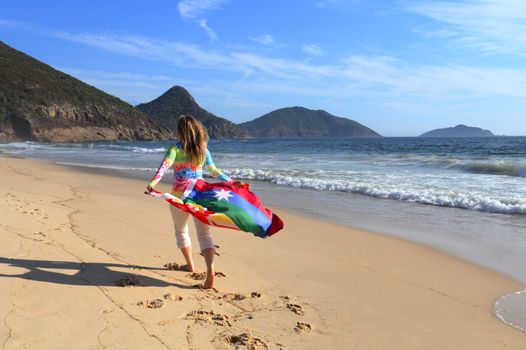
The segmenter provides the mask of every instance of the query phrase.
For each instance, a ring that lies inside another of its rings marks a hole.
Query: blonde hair
[[[177,136],[181,144],[183,150],[187,157],[190,164],[195,166],[199,166],[205,161],[207,144],[209,137],[206,129],[203,124],[193,117],[189,115],[187,116],[181,115],[178,122],[177,131]]]

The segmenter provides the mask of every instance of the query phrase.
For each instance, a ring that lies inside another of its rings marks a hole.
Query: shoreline
[[[214,235],[221,248],[217,270],[226,272],[227,278],[217,278],[219,293],[249,293],[256,289],[263,297],[244,301],[254,319],[247,320],[232,316],[235,329],[250,329],[267,344],[286,342],[285,347],[315,348],[322,345],[391,349],[393,344],[401,348],[463,348],[474,346],[478,349],[521,348],[526,345],[525,334],[504,324],[494,315],[492,307],[497,298],[524,286],[512,278],[424,245],[385,235],[337,225],[279,210],[287,227],[275,237],[262,241],[245,233],[216,229]],[[155,318],[155,310],[138,310],[131,300],[160,294],[157,289],[174,289],[170,282],[181,286],[174,290],[192,303],[235,315],[236,303],[212,298],[217,295],[185,288],[195,282],[171,271],[154,274],[151,269],[137,269],[149,283],[146,287],[127,289],[116,287],[107,279],[110,268],[106,266],[103,275],[93,263],[99,261],[121,262],[117,269],[126,269],[125,264],[162,266],[161,262],[181,261],[171,232],[168,214],[160,201],[142,196],[143,181],[71,171],[68,167],[44,161],[11,158],[1,155],[2,163],[0,177],[4,191],[11,194],[4,204],[11,215],[4,214],[0,228],[8,238],[2,256],[9,254],[22,261],[23,254],[35,259],[63,260],[63,255],[77,256],[80,264],[89,264],[86,272],[74,274],[93,282],[92,287],[84,286],[82,293],[112,296],[102,304],[113,298],[123,308],[113,307],[122,316],[108,321],[108,314],[88,312],[88,318],[98,324],[112,324],[112,337],[106,336],[108,345],[119,333],[121,327],[131,321],[124,321],[126,312],[140,320],[151,335],[139,341],[144,345],[156,337],[171,347],[178,343],[163,329],[170,326],[177,335],[187,327],[204,332],[214,343],[227,327],[217,332],[215,322],[184,320],[184,313],[172,304],[158,310],[172,309],[178,317],[162,327]],[[0,305],[0,313],[12,327],[5,344],[15,347],[14,334],[40,340],[47,330],[31,335],[15,329],[31,318],[15,307],[15,301],[33,305],[33,309],[47,315],[48,307],[35,305],[30,295],[12,297],[28,286],[10,285],[13,280],[54,290],[69,303],[81,307],[65,294],[64,286],[80,289],[77,285],[22,278],[1,278],[0,290],[11,297]],[[301,321],[312,325],[312,331],[293,331],[294,324]],[[4,262],[0,267],[0,274],[12,275],[13,266]],[[300,315],[289,309],[288,304],[299,305],[304,315]],[[72,254],[51,252],[62,244]],[[23,205],[32,207],[32,215],[16,209]],[[38,211],[56,211],[56,221],[53,215],[39,216]],[[75,319],[80,316],[65,312],[65,319]],[[18,248],[18,244],[32,246],[28,249]],[[279,298],[285,293],[291,303]],[[15,270],[29,267],[19,263]],[[144,241],[144,232],[148,232],[148,242]],[[88,300],[97,299],[92,295],[88,295]],[[64,196],[59,191],[68,188]],[[158,341],[152,348],[159,348]]]

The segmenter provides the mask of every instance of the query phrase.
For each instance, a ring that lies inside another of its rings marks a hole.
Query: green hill
[[[371,129],[355,121],[349,119],[334,116],[323,110],[312,110],[302,107],[289,107],[276,110],[262,116],[252,121],[240,124],[240,125],[250,136],[255,137],[271,138],[288,137],[360,137],[364,138],[371,137],[382,137]]]
[[[177,122],[180,115],[191,115],[203,123],[207,129],[211,138],[234,138],[245,137],[246,133],[237,125],[223,118],[217,116],[200,107],[188,91],[184,88],[180,86],[174,86],[156,99],[150,102],[138,105],[137,108],[172,130],[175,131],[177,127]]]
[[[121,100],[57,70],[5,44],[0,41],[0,142],[19,140],[32,140],[57,142],[99,140],[152,140],[173,138],[173,133],[127,103]]]

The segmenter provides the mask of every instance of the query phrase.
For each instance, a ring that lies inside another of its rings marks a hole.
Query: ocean
[[[361,228],[425,244],[514,277],[526,285],[526,160],[526,137],[494,137],[490,138],[389,138],[367,139],[333,138],[212,140],[209,147],[217,167],[233,177],[250,183],[267,205],[282,207],[299,214],[313,216],[340,224]],[[49,160],[63,165],[83,167],[87,170],[97,169],[144,179],[146,183],[158,166],[169,142],[119,142],[106,142],[45,144],[32,142],[0,144],[0,152],[23,157]],[[495,305],[496,315],[508,323],[526,332],[526,290],[499,298]],[[170,181],[170,175],[166,175],[166,181]]]

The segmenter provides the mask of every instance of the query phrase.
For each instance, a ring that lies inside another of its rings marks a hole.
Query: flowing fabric
[[[249,191],[248,183],[242,187],[238,187],[229,182],[208,183],[201,179],[190,179],[181,198],[169,193],[164,193],[154,190],[148,193],[155,197],[163,198],[172,205],[191,214],[202,222],[208,225],[250,232],[258,237],[265,238],[274,234],[283,228],[284,223],[278,216],[263,206],[257,195]]]

